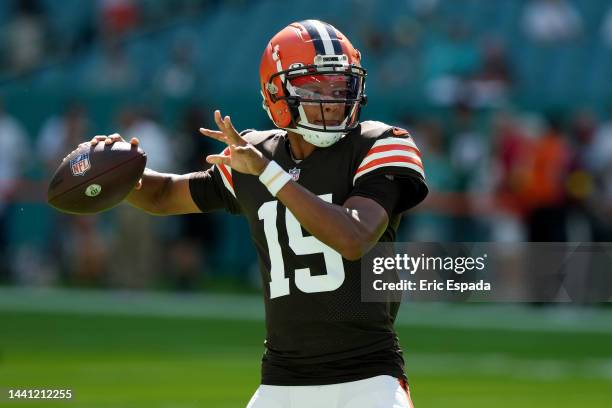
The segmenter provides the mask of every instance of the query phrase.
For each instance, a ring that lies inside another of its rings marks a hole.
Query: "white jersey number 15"
[[[285,224],[289,241],[289,246],[296,255],[304,255],[322,253],[324,257],[327,274],[312,276],[309,268],[295,269],[295,283],[298,289],[307,293],[323,292],[337,290],[345,280],[345,273],[342,258],[340,254],[313,236],[304,236],[300,224],[293,214],[287,209],[285,213]],[[290,294],[289,278],[285,277],[285,267],[282,253],[278,238],[277,223],[277,207],[278,201],[274,200],[263,204],[258,211],[259,219],[264,221],[264,230],[268,247],[271,264],[270,274],[271,278],[269,285],[271,299]],[[332,202],[332,194],[326,194],[318,197],[328,202]]]

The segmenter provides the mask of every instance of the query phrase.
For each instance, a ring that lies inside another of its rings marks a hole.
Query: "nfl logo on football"
[[[70,165],[71,171],[74,176],[81,176],[85,174],[91,167],[89,157],[89,153],[85,153],[77,156],[70,161]]]
[[[288,170],[289,175],[291,176],[294,181],[298,181],[300,174],[300,169],[298,168],[293,168]]]

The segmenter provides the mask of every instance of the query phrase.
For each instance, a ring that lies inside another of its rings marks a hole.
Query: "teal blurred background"
[[[261,107],[258,72],[259,59],[270,37],[291,22],[316,17],[337,26],[361,51],[368,74],[366,89],[369,99],[361,118],[384,121],[408,129],[421,149],[431,194],[421,206],[405,215],[398,240],[439,242],[612,241],[612,2],[605,0],[335,0],[331,1],[229,0],[6,0],[0,4],[0,386],[74,386],[86,406],[136,407],[243,406],[256,386],[263,338],[262,313],[257,298],[261,283],[245,220],[225,214],[155,218],[123,205],[98,216],[77,217],[60,214],[46,205],[46,185],[62,157],[93,135],[119,132],[126,138],[138,136],[154,170],[181,173],[204,169],[204,156],[223,147],[199,136],[198,127],[210,127],[214,108],[231,115],[238,128],[268,129],[271,124]],[[399,328],[416,406],[611,406],[612,356],[609,306],[470,306],[428,304],[403,306]]]
[[[212,111],[217,108],[233,117],[237,127],[266,129],[271,125],[259,102],[258,61],[268,39],[289,22],[314,17],[329,21],[345,33],[364,54],[369,101],[362,118],[383,121],[408,128],[423,151],[432,195],[405,219],[398,237],[403,241],[609,241],[612,234],[612,102],[612,6],[608,1],[520,0],[481,1],[393,0],[385,1],[347,0],[286,4],[280,1],[82,1],[23,0],[3,2],[0,11],[3,33],[0,43],[0,83],[2,151],[0,174],[0,245],[3,255],[1,281],[17,283],[136,287],[164,287],[191,290],[223,282],[257,286],[253,252],[244,220],[229,216],[151,218],[124,207],[96,217],[64,217],[45,205],[45,186],[61,157],[92,135],[119,132],[125,137],[138,136],[149,157],[151,169],[180,173],[203,169],[205,155],[222,147],[199,136],[197,128],[211,126]],[[128,246],[133,251],[128,260],[122,254]],[[129,278],[123,272],[128,265],[134,269]]]

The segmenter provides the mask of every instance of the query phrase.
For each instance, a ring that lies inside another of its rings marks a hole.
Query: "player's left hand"
[[[215,164],[224,164],[239,172],[259,176],[268,164],[269,160],[264,157],[260,151],[241,137],[234,127],[229,116],[222,117],[220,111],[216,110],[214,113],[214,119],[219,131],[202,128],[198,130],[204,135],[225,143],[229,146],[229,154],[223,154],[209,155],[206,159],[208,163]]]

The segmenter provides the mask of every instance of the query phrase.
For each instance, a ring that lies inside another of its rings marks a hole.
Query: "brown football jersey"
[[[395,302],[375,303],[361,301],[360,262],[343,259],[340,254],[305,231],[292,213],[269,192],[256,176],[239,173],[224,165],[217,165],[204,172],[194,173],[190,181],[191,194],[195,202],[203,212],[219,209],[246,216],[250,227],[251,237],[256,246],[263,281],[267,334],[262,365],[262,383],[274,385],[319,385],[352,381],[379,375],[403,376],[403,358],[393,326],[399,304]],[[378,122],[366,121],[331,147],[317,149],[303,161],[292,160],[286,135],[284,130],[250,131],[243,136],[268,158],[275,161],[301,185],[324,200],[341,205],[352,195],[365,196],[378,202],[388,212],[390,222],[380,241],[393,242],[402,213],[420,202],[428,195],[419,150],[407,131]]]

